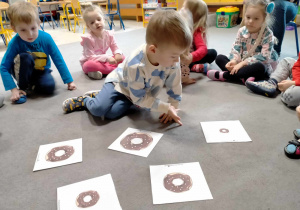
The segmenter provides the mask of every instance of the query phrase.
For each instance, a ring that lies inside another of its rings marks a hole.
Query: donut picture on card
[[[229,130],[225,128],[221,128],[219,131],[221,132],[219,133],[229,133]]]
[[[65,145],[67,146],[61,146],[52,148],[46,155],[45,157],[46,161],[53,162],[62,161],[67,159],[73,155],[75,151],[73,147],[74,146],[69,146]]]
[[[187,191],[191,189],[193,184],[191,177],[189,175],[181,173],[170,173],[165,176],[163,182],[165,188],[170,191],[176,193],[181,193]]]
[[[120,142],[121,146],[126,149],[129,150],[141,150],[147,148],[153,141],[153,139],[151,135],[144,133],[139,132],[136,132],[129,134],[123,138]]]
[[[100,196],[97,191],[89,190],[91,191],[86,191],[79,194],[76,199],[76,203],[77,207],[82,208],[87,208],[93,206],[97,203],[100,198]]]

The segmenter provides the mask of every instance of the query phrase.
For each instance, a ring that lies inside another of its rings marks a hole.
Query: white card
[[[99,210],[104,209],[117,210],[122,209],[119,202],[111,175],[112,174],[107,174],[107,175],[79,182],[69,185],[57,188],[57,210],[80,210],[84,209],[93,210]]]
[[[40,145],[33,171],[35,171],[56,167],[71,164],[79,162],[82,162],[82,138],[78,139],[72,140],[43,145]]]
[[[162,165],[150,166],[150,171],[152,191],[153,200],[153,204],[158,204],[171,203],[191,201],[213,199],[212,195],[209,188],[199,163],[200,162],[193,162],[191,163],[186,163],[166,165]]]
[[[200,122],[204,134],[206,139],[207,143],[212,143],[233,142],[248,142],[252,141],[243,127],[239,120],[234,120],[236,121],[218,121],[204,122]]]
[[[142,130],[135,129],[131,128],[127,128],[108,148],[109,149],[118,151],[144,157],[147,157],[164,134],[159,133]]]

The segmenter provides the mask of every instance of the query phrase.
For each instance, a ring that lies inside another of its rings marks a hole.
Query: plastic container
[[[239,8],[231,6],[225,6],[227,7],[222,7],[217,10],[216,13],[217,18],[216,19],[216,27],[219,28],[230,28],[237,25],[237,23],[239,15]]]

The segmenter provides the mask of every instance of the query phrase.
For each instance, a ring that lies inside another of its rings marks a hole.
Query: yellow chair
[[[82,16],[81,8],[80,4],[78,0],[71,0],[71,4],[74,17],[74,34],[76,30],[76,25],[77,23],[79,27],[80,26],[79,22],[82,22],[83,23],[83,33],[85,33],[85,24],[83,22],[84,22]],[[67,11],[69,17],[69,13],[67,9]]]
[[[68,19],[67,21],[69,22],[71,29],[72,30],[73,30],[72,26],[70,22],[71,22],[71,18],[72,19],[74,20],[74,16],[73,14],[69,14],[69,12],[67,17],[66,13],[66,9],[68,12],[69,8],[73,8],[70,6],[66,6],[66,2],[64,0],[63,2],[62,0],[61,5],[63,9],[63,10],[60,14],[60,23],[61,27],[63,22],[64,28],[66,28],[65,23],[65,19],[69,18]]]
[[[10,24],[7,20],[6,15],[7,17],[6,10],[2,10],[2,14],[4,14],[4,19],[3,24],[6,25],[10,25]],[[4,8],[8,9],[9,5],[8,3],[4,2],[0,2],[0,8]]]
[[[13,31],[7,23],[5,20],[6,25],[5,23],[6,29],[4,26],[2,20],[2,12],[0,12],[0,34],[3,40],[5,45],[7,46],[11,39],[12,39],[14,31]]]

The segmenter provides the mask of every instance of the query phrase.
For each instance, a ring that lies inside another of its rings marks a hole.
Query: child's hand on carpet
[[[76,86],[74,82],[70,82],[69,84],[68,82],[68,90],[75,90],[76,88]]]
[[[22,90],[16,89],[18,88],[14,88],[11,90],[12,94],[10,100],[13,102],[17,101],[18,100],[19,100],[22,95],[27,95],[25,94],[27,93]]]
[[[160,118],[160,122],[165,124],[174,120],[177,123],[181,126],[182,124],[181,119],[177,114],[179,110],[180,109],[176,109],[174,106],[170,106],[168,112],[169,113],[164,113],[160,115],[159,120]]]

